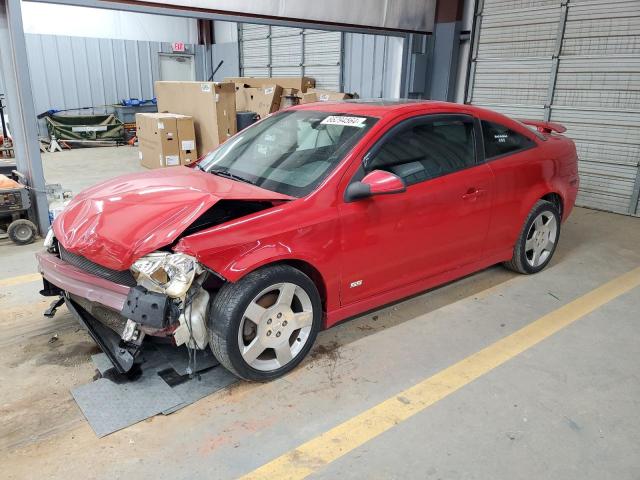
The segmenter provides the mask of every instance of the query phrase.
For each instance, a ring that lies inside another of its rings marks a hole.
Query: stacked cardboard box
[[[302,93],[300,103],[303,104],[311,103],[321,101],[325,102],[328,101],[338,101],[343,100],[350,99],[354,98],[354,94],[317,89],[308,89],[307,93]]]
[[[255,112],[263,118],[279,109],[282,92],[282,88],[276,84],[259,87],[247,87],[243,84],[236,84],[236,109],[238,112],[243,111],[248,111]]]
[[[139,158],[142,165],[148,168],[157,168],[190,164],[197,159],[196,139],[193,118],[189,116],[170,113],[137,113],[136,118],[136,125],[139,149]]]
[[[315,80],[308,77],[277,77],[265,78],[243,77],[226,78],[224,83],[204,82],[159,81],[155,83],[155,89],[159,112],[186,115],[192,117],[195,130],[195,137],[198,151],[206,153],[214,149],[237,132],[236,112],[248,111],[255,112],[262,118],[278,110],[302,103],[309,103],[319,101],[331,101],[353,98],[352,94],[315,89]]]
[[[284,89],[292,88],[304,93],[307,89],[315,87],[315,79],[308,77],[266,77],[262,78],[256,77],[231,77],[223,79],[225,82],[229,82],[246,85],[250,87],[258,88],[276,84],[277,85]]]
[[[284,109],[293,106],[300,104],[300,94],[298,89],[294,88],[283,88],[281,98],[279,109]]]
[[[235,87],[234,83],[158,81],[155,85],[158,107],[158,112],[170,112],[193,116],[198,149],[201,153],[206,153],[212,150],[236,133],[236,120]]]

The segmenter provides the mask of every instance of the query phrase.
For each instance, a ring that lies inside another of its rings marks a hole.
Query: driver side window
[[[476,165],[475,148],[473,124],[471,120],[451,119],[442,120],[426,120],[422,122],[413,124],[395,134],[392,138],[388,139],[369,161],[366,170],[383,170],[391,172],[403,179],[407,186],[458,171]]]

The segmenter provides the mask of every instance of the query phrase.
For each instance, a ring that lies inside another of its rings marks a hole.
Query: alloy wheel
[[[313,308],[311,300],[306,291],[296,284],[287,282],[274,285],[263,290],[251,301],[245,311],[238,330],[238,342],[241,354],[246,363],[256,370],[265,371],[275,370],[283,367],[292,361],[302,350],[309,338],[313,322]]]
[[[542,211],[535,219],[531,225],[527,234],[525,244],[525,257],[529,265],[535,268],[543,264],[553,252],[557,238],[558,228],[556,218],[551,211]]]

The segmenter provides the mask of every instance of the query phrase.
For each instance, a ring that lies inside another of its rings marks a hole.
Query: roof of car
[[[356,114],[375,117],[382,117],[391,113],[399,113],[403,111],[409,111],[422,110],[426,112],[445,112],[467,111],[470,106],[446,102],[426,100],[393,100],[377,99],[371,100],[359,99],[357,100],[331,101],[310,103],[296,106],[292,108],[303,110],[311,110],[350,114]]]

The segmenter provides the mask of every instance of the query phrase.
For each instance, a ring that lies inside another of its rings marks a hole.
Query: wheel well
[[[295,260],[291,259],[278,262],[275,264],[281,264],[288,265],[299,270],[309,277],[313,281],[317,288],[321,298],[323,309],[326,313],[326,307],[327,295],[326,286],[323,278],[319,271],[312,265],[307,262],[300,260]]]
[[[554,204],[558,209],[560,213],[560,218],[564,217],[563,216],[563,200],[561,196],[559,194],[555,193],[549,193],[540,199],[548,201]]]

